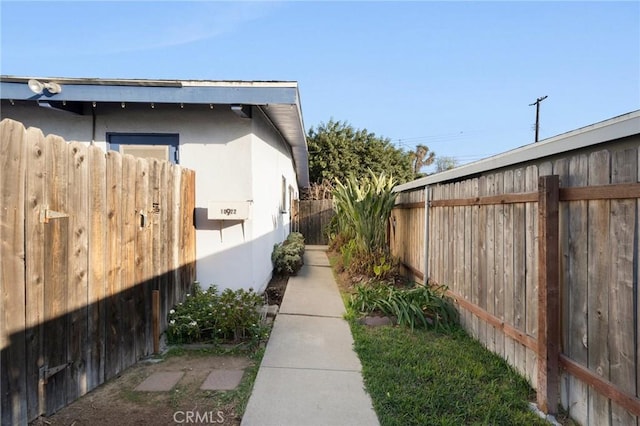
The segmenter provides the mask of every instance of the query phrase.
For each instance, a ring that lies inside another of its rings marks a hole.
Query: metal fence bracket
[[[69,217],[69,215],[65,213],[59,212],[52,210],[49,209],[48,205],[43,205],[40,211],[40,223],[48,223],[50,219],[56,219],[60,218]]]

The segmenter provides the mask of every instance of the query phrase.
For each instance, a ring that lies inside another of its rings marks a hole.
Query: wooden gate
[[[152,320],[152,291],[159,291],[161,328],[165,329],[168,310],[190,291],[195,275],[195,230],[193,223],[195,172],[168,163],[125,156],[80,143],[68,143],[53,134],[45,137],[39,129],[26,129],[18,122],[3,119],[0,127],[0,424],[25,424],[43,414],[49,415],[111,378],[153,351]]]
[[[324,199],[320,200],[302,200],[298,201],[297,214],[296,222],[298,231],[305,237],[305,244],[314,245],[324,245],[328,244],[327,229],[335,213],[333,209],[333,200],[329,199]]]

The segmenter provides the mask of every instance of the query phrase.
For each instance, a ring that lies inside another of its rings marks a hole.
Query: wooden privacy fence
[[[319,200],[301,200],[297,201],[296,215],[294,218],[294,229],[303,234],[306,244],[324,245],[328,244],[328,238],[326,230],[331,220],[335,213],[333,209],[333,199],[321,199]]]
[[[122,371],[153,351],[152,294],[159,290],[159,328],[165,329],[167,311],[189,291],[195,276],[194,172],[168,163],[125,156],[80,143],[68,143],[52,134],[45,138],[39,129],[26,129],[18,122],[4,119],[0,124],[0,395],[1,399],[0,418],[2,424],[25,424],[42,414],[49,415]]]
[[[638,170],[638,147],[619,147],[591,152],[572,152],[569,156],[522,166],[489,171],[480,176],[436,184],[400,193],[391,218],[391,249],[401,260],[407,272],[419,280],[447,285],[459,308],[463,327],[488,348],[504,358],[537,388],[539,406],[549,412],[556,412],[559,402],[579,423],[637,425],[640,414],[640,361],[638,304],[640,189]]]

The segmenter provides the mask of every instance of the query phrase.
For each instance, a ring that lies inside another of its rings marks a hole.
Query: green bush
[[[206,290],[201,290],[196,283],[193,294],[188,294],[184,302],[180,303],[170,310],[168,317],[167,339],[170,344],[179,344],[200,342],[205,343],[213,343],[221,341],[233,342],[240,341],[260,341],[264,336],[265,331],[261,323],[259,308],[263,303],[263,298],[251,289],[247,290],[242,289],[234,291],[229,288],[220,293],[215,285]]]
[[[369,170],[369,176],[358,180],[351,178],[344,183],[338,181],[333,192],[336,215],[330,226],[331,244],[331,249],[340,249],[344,266],[351,274],[361,274],[383,278],[387,277],[391,272],[392,262],[386,262],[389,257],[387,242],[387,224],[397,196],[392,190],[395,184],[395,180],[382,174],[376,175]]]
[[[300,270],[303,265],[303,256],[305,248],[304,242],[304,238],[301,233],[296,232],[292,232],[283,243],[274,245],[274,248],[271,256],[275,274],[280,275],[294,275]]]
[[[416,285],[411,288],[400,288],[383,283],[374,283],[370,284],[360,284],[355,288],[356,292],[352,294],[348,303],[349,308],[361,314],[378,313],[397,318],[398,324],[408,326],[412,329],[418,326],[440,328],[448,328],[457,322],[457,313],[450,298],[445,295],[446,287],[442,286],[433,288],[422,285]]]

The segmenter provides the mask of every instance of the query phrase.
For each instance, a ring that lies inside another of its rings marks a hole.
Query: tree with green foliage
[[[436,162],[436,169],[435,173],[439,173],[445,171],[450,170],[458,166],[459,164],[457,159],[453,157],[447,156],[442,156],[444,157],[439,157]]]
[[[354,129],[349,123],[331,120],[327,123],[322,123],[316,128],[310,128],[307,137],[309,156],[309,162],[310,182],[320,184],[325,180],[332,182],[336,179],[344,183],[351,176],[358,178],[369,176],[370,171],[376,174],[384,173],[394,178],[399,184],[412,180],[414,176],[412,158],[410,154],[393,146],[388,138],[377,137],[374,133],[370,133],[365,129]]]

